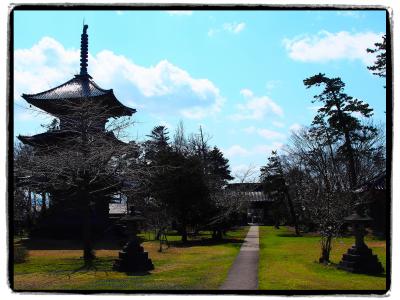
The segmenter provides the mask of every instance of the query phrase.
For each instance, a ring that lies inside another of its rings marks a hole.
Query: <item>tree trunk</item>
[[[347,127],[347,124],[343,121],[343,117],[341,108],[339,104],[336,104],[336,109],[337,107],[338,114],[343,132],[344,133],[345,141],[346,154],[348,162],[348,170],[350,181],[350,187],[352,191],[356,186],[357,182],[357,177],[356,173],[354,155],[354,151],[352,147],[351,142],[349,131]],[[353,200],[356,200],[356,196],[353,192]]]
[[[184,243],[188,242],[187,241],[187,230],[186,225],[182,225],[181,234],[182,238],[181,236],[181,241]]]
[[[89,196],[88,189],[86,184],[84,184],[83,190],[81,194],[82,198],[80,203],[84,203],[83,214],[83,255],[85,266],[91,266],[92,262],[95,257],[93,248],[92,237],[92,224],[91,220],[92,216]]]
[[[46,193],[44,192],[42,192],[42,201],[41,210],[41,214],[44,214],[47,208],[46,205]]]
[[[28,215],[28,226],[31,226],[32,223],[31,223],[33,219],[32,216],[32,196],[31,191],[28,187],[28,213],[27,211]]]
[[[37,207],[36,194],[37,193],[33,192],[33,214],[35,218],[36,216],[37,211],[36,209]]]
[[[91,266],[92,262],[95,257],[93,250],[92,239],[92,232],[90,216],[90,210],[87,211],[89,212],[84,215],[86,215],[84,219],[83,230],[83,245],[84,243],[83,255],[84,261],[86,266]]]
[[[321,237],[321,256],[319,260],[320,263],[322,263],[326,264],[330,262],[330,254],[332,246],[332,237],[330,234],[329,236],[323,237]]]
[[[280,208],[276,203],[276,206],[274,210],[274,227],[277,229],[279,229],[280,221]]]
[[[223,234],[221,229],[215,229],[213,230],[212,239],[217,241],[221,241],[222,239]]]
[[[292,220],[292,222],[295,228],[295,232],[297,236],[300,236],[300,232],[298,227],[297,218],[295,212],[293,203],[289,193],[286,187],[285,190],[289,206],[291,216]]]
[[[276,229],[280,229],[279,224],[280,222],[279,217],[275,217],[275,222],[274,226]]]
[[[345,140],[347,156],[348,156],[350,180],[351,185],[351,189],[353,189],[356,187],[357,181],[355,166],[355,162],[354,158],[353,149],[351,145],[351,142],[349,134],[347,130],[346,129],[345,136]]]

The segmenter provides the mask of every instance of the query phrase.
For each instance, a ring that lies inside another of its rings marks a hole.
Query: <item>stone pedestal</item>
[[[138,237],[136,235],[138,230],[138,224],[144,220],[138,212],[134,211],[133,207],[130,208],[130,214],[122,218],[121,217],[121,222],[126,223],[127,235],[132,237],[128,243],[127,242],[119,253],[119,258],[114,262],[113,269],[122,272],[144,272],[155,269],[151,260],[148,256],[148,252],[145,252],[143,248],[140,244]]]
[[[348,249],[347,253],[343,254],[342,259],[337,268],[356,273],[378,274],[383,272],[384,270],[376,255],[372,254],[372,250],[365,244],[364,239],[365,233],[366,235],[365,224],[373,220],[363,212],[361,205],[358,204],[356,212],[343,220],[352,224],[353,230],[355,237],[355,245]]]
[[[143,272],[153,270],[154,266],[152,262],[148,257],[148,252],[145,252],[143,248],[140,244],[136,238],[126,244],[123,248],[119,253],[119,257],[114,263],[113,268],[118,271],[123,272]]]
[[[352,272],[357,273],[378,274],[383,272],[384,270],[376,255],[373,254],[371,249],[366,246],[362,248],[358,248],[354,246],[348,249],[347,253],[343,254],[342,259],[337,268]]]

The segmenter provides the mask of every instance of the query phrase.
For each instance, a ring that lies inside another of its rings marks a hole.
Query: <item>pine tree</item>
[[[260,169],[260,180],[263,185],[264,192],[271,195],[278,199],[279,202],[283,201],[283,198],[287,200],[293,224],[295,225],[296,235],[300,235],[298,227],[297,220],[292,200],[288,191],[281,162],[279,157],[276,151],[272,151],[271,155],[268,159],[268,164]]]
[[[372,53],[376,54],[376,60],[372,66],[368,66],[367,68],[372,71],[374,75],[385,78],[386,76],[386,35],[382,35],[382,42],[378,42],[374,44],[376,46],[373,49],[369,48],[366,50],[368,53]]]
[[[365,138],[368,133],[375,134],[377,130],[371,126],[363,125],[356,116],[359,115],[366,118],[372,117],[373,109],[366,103],[358,99],[352,97],[343,92],[345,85],[340,78],[329,78],[320,73],[304,80],[304,84],[308,88],[315,86],[324,86],[324,90],[319,94],[314,96],[313,102],[321,102],[323,105],[319,110],[313,121],[312,126],[321,129],[324,125],[324,134],[323,139],[327,136],[333,140],[338,140],[343,139],[343,143],[340,149],[345,155],[347,162],[347,170],[350,181],[350,188],[353,189],[356,187],[358,181],[355,162],[355,152],[353,148],[353,144],[358,141]],[[323,133],[320,130],[321,137]]]

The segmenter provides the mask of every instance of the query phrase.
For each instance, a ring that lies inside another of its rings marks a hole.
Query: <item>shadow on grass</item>
[[[27,239],[22,241],[23,246],[24,246],[29,250],[83,250],[82,241],[78,240],[66,240],[44,239],[33,238]],[[105,250],[120,250],[124,244],[120,241],[112,240],[101,240],[95,243],[95,248]]]
[[[386,273],[375,274],[373,273],[367,273],[351,272],[341,269],[338,268],[339,264],[337,263],[330,262],[328,266],[344,272],[346,273],[353,274],[368,275],[366,276],[381,278],[386,278]],[[321,265],[325,265],[316,261],[314,262],[317,263]]]
[[[137,272],[123,272],[128,276],[148,276],[152,274],[148,271],[143,271],[139,272],[139,271]]]
[[[282,234],[277,234],[277,236],[282,237],[294,237],[298,238],[301,237],[305,237],[302,235],[297,235],[294,233],[280,233]]]

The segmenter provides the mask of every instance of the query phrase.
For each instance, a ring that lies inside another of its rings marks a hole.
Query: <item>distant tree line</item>
[[[131,197],[137,201],[135,205],[143,210],[152,210],[153,225],[159,230],[165,227],[173,225],[181,234],[183,242],[187,241],[189,227],[193,233],[201,229],[213,230],[215,238],[221,238],[223,232],[230,227],[238,208],[234,201],[228,203],[225,188],[229,180],[234,179],[230,174],[228,161],[218,147],[209,145],[210,136],[204,133],[201,126],[198,132],[187,136],[182,122],[180,122],[171,140],[167,127],[157,125],[148,136],[148,140],[143,143],[144,162],[146,166],[153,166],[157,168],[157,172],[152,172],[145,187],[147,197]]]

